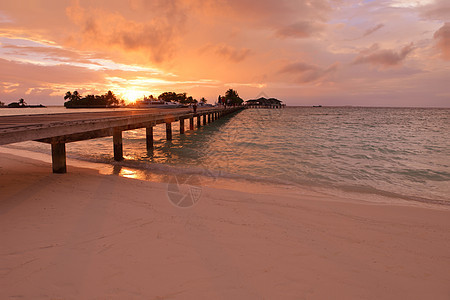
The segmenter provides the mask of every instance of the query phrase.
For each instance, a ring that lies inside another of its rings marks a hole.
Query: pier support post
[[[172,139],[172,129],[171,122],[167,122],[166,125],[166,139],[167,141],[171,141]]]
[[[201,126],[201,118],[200,114],[197,118],[197,127],[200,128]]]
[[[208,113],[208,123],[211,123],[211,113]]]
[[[194,130],[194,118],[193,117],[189,119],[189,122],[190,130]]]
[[[152,151],[154,147],[153,140],[153,126],[147,126],[146,129],[146,141],[147,151],[150,152]]]
[[[206,125],[207,123],[207,116],[205,113],[203,116],[203,125]]]
[[[185,132],[185,123],[183,118],[181,118],[180,121],[180,134],[184,134]]]
[[[113,137],[114,155],[114,159],[115,161],[119,161],[123,160],[123,148],[122,131],[120,130],[114,129],[113,132]]]
[[[66,163],[66,156],[65,143],[53,143],[51,144],[52,156],[52,161],[53,173],[57,173],[62,174],[67,172]]]

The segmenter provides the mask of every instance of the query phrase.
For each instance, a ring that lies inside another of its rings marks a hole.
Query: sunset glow
[[[130,89],[129,90],[125,90],[123,93],[119,92],[119,97],[124,100],[128,103],[132,103],[139,99],[143,98],[145,94],[145,92],[138,91]]]
[[[379,106],[450,106],[450,89],[447,82],[450,77],[450,35],[449,2],[445,0],[420,0],[415,1],[395,0],[350,0],[284,1],[264,0],[257,3],[249,0],[203,1],[194,0],[156,1],[131,0],[91,1],[84,0],[62,1],[23,1],[3,0],[0,5],[0,101],[7,103],[24,97],[30,103],[62,105],[64,92],[77,90],[83,94],[102,94],[109,90],[129,101],[167,91],[186,92],[196,98],[205,97],[212,102],[229,88],[237,89],[244,99],[254,98],[262,93],[282,99],[289,105],[309,105],[313,104]]]

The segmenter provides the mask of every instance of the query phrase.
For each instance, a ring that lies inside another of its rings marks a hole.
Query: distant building
[[[262,97],[260,98],[251,100],[247,100],[246,103],[247,106],[269,107],[283,107],[282,101],[278,100],[279,99],[271,98],[267,99],[267,98]]]

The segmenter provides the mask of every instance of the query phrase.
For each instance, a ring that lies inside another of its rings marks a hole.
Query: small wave
[[[407,177],[412,181],[416,182],[435,181],[441,182],[446,181],[450,181],[450,173],[431,170],[429,169],[402,169],[404,170],[392,171],[389,173],[398,174]]]
[[[245,174],[237,174],[221,170],[210,169],[200,166],[184,166],[155,163],[150,163],[146,161],[139,161],[128,160],[120,162],[112,162],[112,164],[128,168],[135,169],[169,175],[197,175],[211,178],[212,179],[217,179],[221,178],[225,179],[244,180],[248,181],[278,185],[291,185],[295,184],[294,182],[277,178],[264,177]],[[96,162],[100,162],[104,163],[106,162],[97,160]]]
[[[427,204],[434,204],[446,206],[450,206],[450,200],[438,199],[433,199],[429,198],[403,194],[375,188],[371,186],[363,185],[354,185],[332,184],[315,180],[299,180],[295,181],[278,178],[257,176],[245,174],[238,174],[229,172],[222,170],[216,170],[210,169],[200,166],[184,166],[154,163],[150,163],[147,161],[138,161],[128,160],[120,162],[115,162],[112,160],[100,160],[96,159],[95,162],[104,163],[108,163],[119,166],[143,171],[172,176],[196,175],[215,180],[220,179],[227,179],[257,183],[267,184],[273,186],[296,186],[303,189],[308,188],[312,190],[328,190],[331,195],[333,189],[337,189],[346,192],[362,194],[370,194],[372,195],[417,202]]]
[[[402,194],[378,189],[370,186],[362,185],[356,186],[358,185],[340,185],[335,187],[342,190],[345,192],[349,192],[363,194],[370,194],[377,195],[390,198],[395,198],[403,200],[412,201],[418,202],[426,204],[434,204],[446,206],[450,206],[450,200],[437,199],[433,199],[422,197]]]

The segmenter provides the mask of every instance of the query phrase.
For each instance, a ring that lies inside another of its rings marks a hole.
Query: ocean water
[[[141,179],[151,178],[153,173],[197,174],[216,179],[224,178],[241,179],[274,185],[281,184],[328,191],[332,194],[338,192],[344,192],[383,196],[417,202],[450,204],[450,109],[416,108],[300,107],[288,107],[284,109],[248,109],[220,120],[194,131],[187,131],[185,135],[178,135],[179,126],[174,123],[174,140],[168,143],[164,138],[165,127],[157,126],[154,131],[155,139],[155,150],[148,154],[145,147],[145,131],[141,129],[124,133],[124,146],[125,162],[115,163],[112,158],[112,137],[67,144],[67,153],[69,157],[95,162],[100,162],[139,171]],[[12,144],[7,147],[50,153],[50,146],[35,142]],[[30,109],[28,113],[68,112],[61,107],[47,109]],[[3,109],[0,115],[9,110]]]

